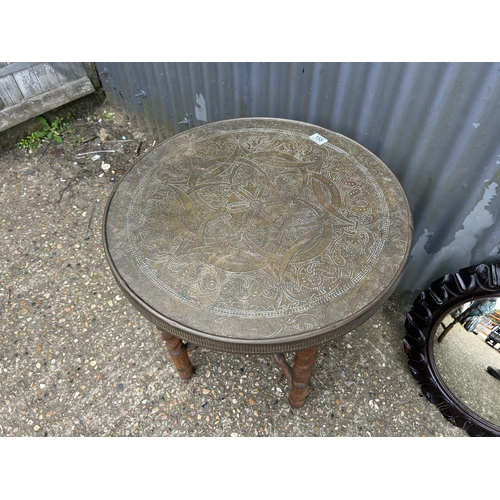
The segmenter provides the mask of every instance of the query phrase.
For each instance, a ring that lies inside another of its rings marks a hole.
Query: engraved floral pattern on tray
[[[222,133],[216,138],[193,140],[182,153],[182,161],[178,161],[178,151],[168,152],[140,180],[127,211],[126,234],[134,258],[141,271],[157,286],[173,298],[192,307],[231,317],[270,318],[300,313],[330,301],[361,281],[377,262],[389,234],[390,222],[384,194],[370,172],[345,151],[331,144],[318,146],[301,134],[267,129]]]

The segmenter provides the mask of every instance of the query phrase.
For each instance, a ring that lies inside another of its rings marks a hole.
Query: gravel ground
[[[136,160],[154,144],[154,138],[136,129],[127,119],[105,104],[70,122],[62,145],[50,141],[34,152],[12,147],[0,154],[0,213],[2,245],[0,251],[0,436],[466,436],[465,432],[447,423],[436,408],[426,401],[408,370],[402,344],[407,304],[401,295],[393,297],[369,321],[346,336],[321,348],[312,379],[312,389],[302,410],[291,410],[288,404],[288,382],[270,356],[234,355],[201,349],[191,352],[196,374],[189,383],[180,382],[158,333],[123,297],[108,268],[101,241],[101,222],[106,201],[117,180]],[[76,154],[111,149],[94,160],[94,154]]]

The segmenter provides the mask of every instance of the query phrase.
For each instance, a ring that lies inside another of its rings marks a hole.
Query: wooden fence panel
[[[53,65],[47,63],[43,63],[37,65],[32,68],[41,86],[43,91],[48,91],[59,86],[60,84],[58,77]]]
[[[43,91],[34,72],[32,68],[27,69],[16,72],[13,76],[22,94],[24,99],[28,99],[39,94],[43,92]]]
[[[0,78],[0,97],[5,103],[6,107],[15,105],[23,100],[23,95],[18,86],[13,76],[14,75],[7,75]]]
[[[94,85],[89,77],[85,63],[60,62],[56,63],[10,63],[0,62],[0,132],[91,93],[95,91]],[[91,75],[95,82],[95,74]]]

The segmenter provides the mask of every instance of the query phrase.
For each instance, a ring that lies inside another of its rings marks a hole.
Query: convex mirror
[[[500,265],[479,264],[444,276],[434,282],[417,297],[406,319],[404,346],[411,373],[420,385],[423,393],[429,401],[437,406],[445,418],[454,425],[463,428],[472,436],[500,436]]]

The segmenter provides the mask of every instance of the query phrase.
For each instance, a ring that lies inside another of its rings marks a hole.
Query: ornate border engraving
[[[106,252],[113,274],[133,304],[159,326],[173,329],[178,337],[207,346],[235,352],[282,352],[309,346],[349,331],[374,313],[396,286],[409,255],[413,229],[411,215],[405,194],[394,175],[379,159],[350,139],[312,125],[286,120],[256,118],[217,122],[176,135],[148,152],[119,182],[109,200],[103,231]],[[317,130],[329,141],[320,146],[308,138]]]

